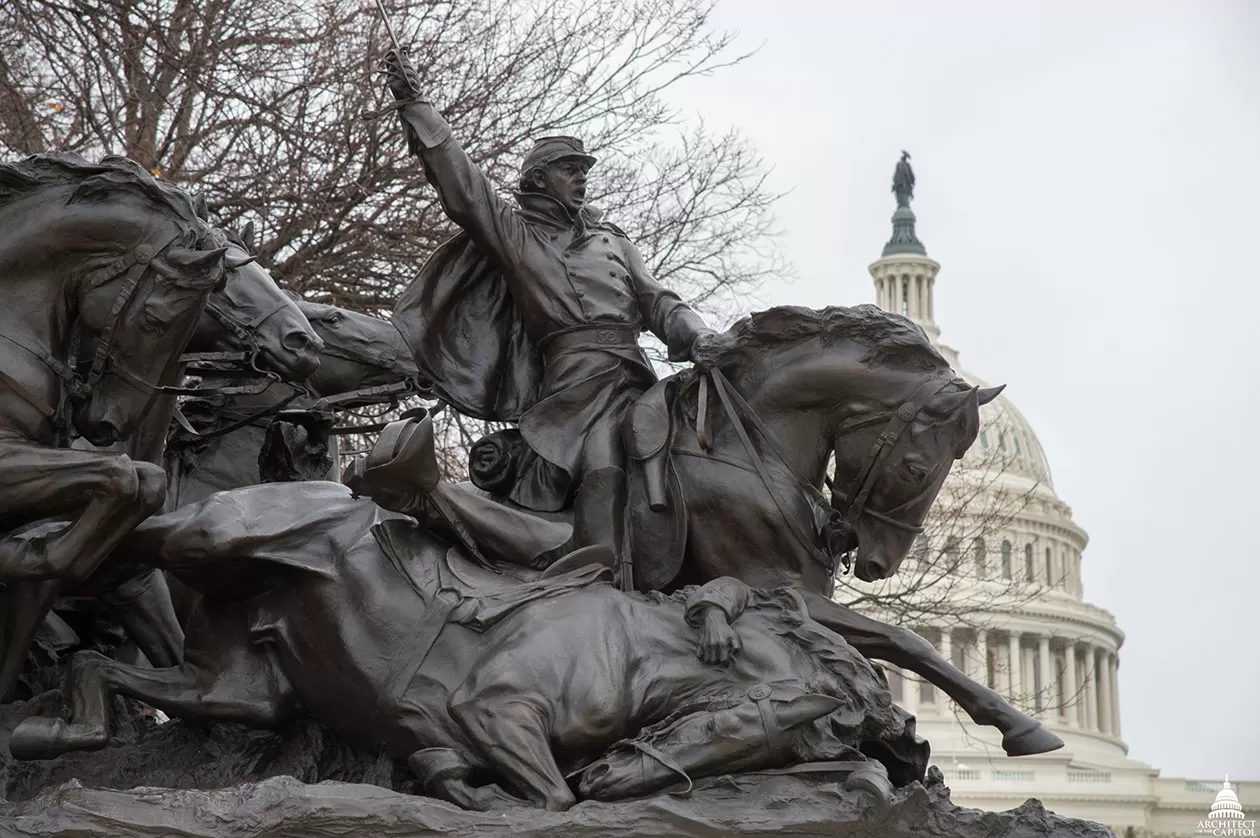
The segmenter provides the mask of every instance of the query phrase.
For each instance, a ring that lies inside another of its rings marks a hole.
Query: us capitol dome
[[[1213,781],[1164,778],[1157,769],[1131,758],[1122,734],[1119,672],[1124,635],[1110,612],[1086,600],[1080,570],[1089,538],[1055,490],[1049,460],[1033,428],[1005,394],[981,408],[982,429],[976,442],[950,475],[923,536],[896,576],[882,584],[883,602],[863,609],[872,616],[908,625],[934,644],[943,657],[1044,723],[1066,743],[1062,750],[1018,759],[1005,756],[996,729],[974,725],[946,694],[915,675],[887,666],[894,700],[918,718],[918,732],[932,744],[932,761],[943,773],[956,803],[995,811],[1013,808],[1033,796],[1060,814],[1102,822],[1123,838],[1193,835],[1221,784]],[[961,366],[958,352],[941,341],[941,330],[935,320],[934,297],[940,264],[930,258],[915,229],[916,218],[908,203],[915,183],[903,156],[909,188],[902,187],[891,239],[870,268],[878,306],[914,320],[961,376],[977,386],[987,382]],[[942,581],[915,589],[931,573],[919,571],[926,565],[950,568]],[[1260,811],[1260,783],[1247,783],[1243,805]],[[835,597],[842,601],[855,590],[841,584]],[[1010,381],[1015,394],[1032,382]],[[1227,784],[1220,794],[1238,802]]]

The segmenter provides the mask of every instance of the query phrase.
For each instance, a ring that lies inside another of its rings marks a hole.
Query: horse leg
[[[183,629],[175,611],[164,574],[157,569],[143,568],[101,593],[101,599],[113,609],[128,635],[141,650],[154,668],[177,667],[182,661],[185,638]]]
[[[563,811],[573,806],[576,800],[557,764],[551,750],[549,716],[543,708],[523,697],[516,697],[510,700],[497,700],[466,692],[461,686],[451,697],[450,710],[453,717],[468,736],[472,743],[495,769],[530,802],[552,811]]]
[[[5,479],[0,489],[0,507],[8,518],[28,510],[35,519],[82,511],[71,524],[46,537],[24,538],[20,536],[0,537],[0,581],[36,581],[52,579],[79,583],[88,577],[130,529],[161,507],[165,496],[165,473],[157,466],[121,455],[65,449],[44,449],[29,444],[0,444],[0,460],[4,461]]]
[[[291,717],[294,706],[291,689],[266,658],[250,645],[243,625],[207,620],[198,636],[213,637],[214,649],[190,650],[189,659],[179,666],[156,670],[129,666],[87,650],[73,656],[66,681],[72,711],[70,723],[58,718],[32,717],[21,722],[10,737],[10,751],[17,759],[50,759],[73,750],[99,750],[107,745],[112,694],[120,694],[137,699],[170,715],[197,721],[230,721],[254,727],[275,727]]]
[[[83,510],[73,522],[50,535],[33,537],[9,536],[0,539],[0,580],[11,582],[0,601],[4,635],[0,647],[0,696],[11,690],[40,624],[60,592],[62,582],[79,582],[90,575],[128,531],[162,505],[165,491],[165,475],[156,465],[132,461],[128,456],[63,449],[44,449],[25,444],[0,444],[0,461],[4,461],[5,479],[0,487],[0,506],[10,518],[29,511],[32,517],[49,517]]]
[[[976,723],[996,727],[1003,735],[1002,746],[1009,756],[1020,756],[1048,752],[1063,746],[1063,741],[1037,721],[1014,708],[995,691],[975,682],[939,655],[930,643],[909,629],[889,625],[859,614],[844,606],[815,593],[806,592],[805,597],[811,618],[842,635],[856,650],[867,657],[883,660],[922,676],[953,698]]]

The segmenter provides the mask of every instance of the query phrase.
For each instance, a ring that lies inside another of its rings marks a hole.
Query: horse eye
[[[711,716],[706,721],[704,727],[705,733],[710,735],[715,732],[716,726],[715,717]]]
[[[344,315],[340,312],[331,312],[326,318],[326,322],[332,325],[338,325],[344,320]]]

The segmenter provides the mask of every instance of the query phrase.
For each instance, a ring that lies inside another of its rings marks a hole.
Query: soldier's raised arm
[[[420,157],[429,181],[435,187],[446,215],[482,245],[495,254],[505,266],[509,266],[527,232],[510,204],[501,197],[495,187],[454,138],[449,125],[436,107],[422,98],[418,77],[406,56],[391,50],[385,59],[390,89],[401,104],[399,112],[411,152]]]

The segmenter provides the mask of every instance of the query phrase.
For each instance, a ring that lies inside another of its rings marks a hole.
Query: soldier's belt
[[[636,346],[640,327],[636,326],[610,324],[606,325],[576,327],[553,333],[539,342],[540,349],[548,355],[569,350],[584,348],[628,347]]]

